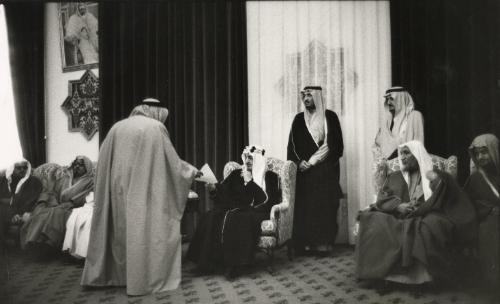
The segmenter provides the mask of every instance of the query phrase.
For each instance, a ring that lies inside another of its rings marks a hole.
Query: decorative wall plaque
[[[99,89],[100,91],[99,80],[91,70],[87,70],[79,80],[73,80],[69,81],[69,95],[65,100],[62,107],[68,116],[69,131],[75,132],[80,131],[89,141],[99,129]]]

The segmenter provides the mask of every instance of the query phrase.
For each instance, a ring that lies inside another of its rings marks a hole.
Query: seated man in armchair
[[[208,272],[215,271],[214,266],[224,268],[228,277],[232,278],[237,275],[240,267],[251,264],[257,246],[257,242],[260,232],[260,225],[262,221],[270,218],[270,212],[273,205],[279,202],[280,193],[278,183],[278,176],[272,172],[266,172],[266,159],[263,155],[264,151],[253,147],[246,147],[242,154],[243,164],[242,169],[236,169],[219,184],[206,185],[214,199],[214,209],[207,212],[202,217],[189,247],[187,258],[198,264],[199,271]]]
[[[5,239],[5,234],[10,224],[21,224],[27,219],[28,215],[33,209],[42,190],[42,185],[39,179],[31,174],[31,164],[25,159],[15,163],[6,170],[5,175],[0,177],[0,251],[3,250]]]
[[[30,245],[47,245],[61,251],[66,229],[66,223],[74,207],[82,207],[85,203],[85,198],[89,192],[93,191],[94,187],[94,181],[93,166],[91,160],[84,156],[77,156],[69,168],[67,175],[56,181],[49,181],[52,183],[58,183],[62,184],[51,188],[61,188],[61,193],[56,193],[51,190],[43,191],[30,217],[23,225],[21,229],[21,246],[25,248]]]
[[[472,172],[465,185],[464,189],[474,204],[477,210],[479,226],[478,241],[478,251],[481,273],[487,284],[497,287],[500,280],[500,247],[499,243],[500,239],[500,194],[500,176],[499,143],[498,138],[492,134],[484,134],[475,138],[469,148],[469,153],[471,158],[474,163],[476,170]]]
[[[433,171],[432,161],[421,142],[411,141],[399,146],[398,153],[401,170],[390,174],[377,196],[377,201],[367,210],[360,212],[360,224],[356,254],[356,275],[358,279],[374,282],[389,281],[407,284],[420,284],[438,279],[448,279],[452,278],[453,262],[451,254],[461,247],[468,246],[473,242],[476,230],[474,209],[472,204],[463,193],[454,180],[449,174],[438,170]]]

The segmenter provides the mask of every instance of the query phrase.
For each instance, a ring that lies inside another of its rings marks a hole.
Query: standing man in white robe
[[[413,140],[417,140],[424,144],[424,126],[423,117],[421,113],[415,109],[414,101],[408,91],[402,87],[392,87],[386,91],[384,97],[385,99],[384,106],[386,113],[386,121],[380,128],[375,139],[374,148],[374,158],[392,159],[397,157],[398,146],[402,144]]]
[[[196,176],[201,175],[195,167],[180,159],[172,144],[167,130],[164,124],[169,110],[160,106],[159,100],[145,99],[143,104],[135,107],[129,118],[117,122],[110,130],[101,146],[97,168],[95,188],[95,207],[92,222],[88,252],[81,283],[87,286],[126,286],[128,295],[140,295],[176,289],[181,281],[181,245],[180,222],[185,207],[190,186]]]

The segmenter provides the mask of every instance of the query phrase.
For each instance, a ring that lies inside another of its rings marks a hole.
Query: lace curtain
[[[265,2],[249,1],[247,5],[247,31],[249,99],[249,143],[265,146],[268,155],[285,159],[288,137],[293,116],[304,109],[299,98],[299,92],[305,85],[319,85],[323,87],[323,96],[327,108],[336,112],[341,122],[345,147],[341,165],[341,186],[348,199],[344,203],[340,231],[348,235],[339,235],[339,239],[353,241],[352,231],[357,211],[373,202],[374,193],[371,179],[372,158],[371,147],[378,128],[383,118],[383,92],[391,83],[389,1],[273,1]]]

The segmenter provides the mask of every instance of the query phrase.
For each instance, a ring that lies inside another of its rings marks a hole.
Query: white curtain
[[[4,169],[22,157],[21,145],[19,140],[14,108],[14,104],[9,57],[9,50],[6,23],[4,11],[4,6],[0,4],[0,89],[0,141],[2,148],[0,148],[0,170]]]
[[[344,155],[341,161],[341,186],[347,197],[347,206],[343,207],[340,233],[349,234],[338,237],[353,242],[352,232],[357,211],[373,202],[372,171],[372,157],[371,148],[374,138],[383,118],[383,92],[390,84],[390,40],[389,1],[271,1],[267,2],[249,1],[247,6],[248,68],[249,94],[249,139],[251,144],[258,144],[265,147],[267,155],[285,159],[288,137],[293,117],[303,109],[298,93],[305,85],[319,85],[323,87],[323,95],[327,108],[336,112],[341,122],[344,142]]]

